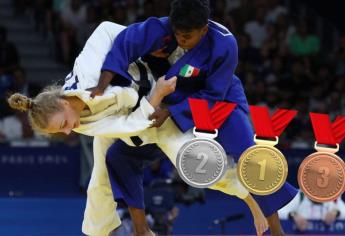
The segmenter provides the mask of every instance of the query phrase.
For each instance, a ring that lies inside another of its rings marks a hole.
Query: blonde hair
[[[11,108],[19,110],[24,112],[28,112],[28,116],[31,127],[36,131],[40,133],[44,133],[43,130],[47,128],[49,120],[52,115],[57,112],[62,111],[63,108],[59,102],[59,100],[63,98],[61,94],[61,86],[50,86],[45,89],[33,99],[21,94],[17,93],[13,94],[8,98],[8,102]]]

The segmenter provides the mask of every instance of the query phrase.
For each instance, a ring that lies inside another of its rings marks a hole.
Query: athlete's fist
[[[163,76],[158,79],[156,84],[155,87],[155,93],[156,91],[158,95],[159,93],[159,96],[164,97],[174,92],[176,87],[177,77],[175,76],[167,80],[166,81],[165,76]]]

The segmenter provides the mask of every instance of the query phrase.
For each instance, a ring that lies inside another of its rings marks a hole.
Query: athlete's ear
[[[59,102],[62,107],[63,109],[64,107],[64,109],[70,105],[69,101],[65,99],[60,99],[60,101]]]
[[[206,24],[203,28],[202,26],[201,32],[202,30],[202,35],[205,35],[208,31],[208,24]]]

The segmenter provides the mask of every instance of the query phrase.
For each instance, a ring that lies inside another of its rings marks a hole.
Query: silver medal
[[[227,160],[225,151],[219,143],[212,139],[218,135],[216,134],[211,134],[199,133],[194,130],[194,134],[198,137],[187,142],[182,146],[178,153],[176,161],[176,166],[179,174],[182,179],[188,184],[194,187],[199,188],[205,188],[210,186],[214,184],[221,179],[225,172],[227,164]]]

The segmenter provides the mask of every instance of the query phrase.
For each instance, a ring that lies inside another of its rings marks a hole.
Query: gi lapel
[[[202,58],[204,58],[204,54],[209,54],[209,53],[205,47],[207,43],[206,42],[206,38],[208,37],[203,37],[199,44],[192,49],[187,51],[180,59],[176,61],[176,63],[172,65],[168,72],[167,71],[166,78],[168,79],[174,76],[179,76],[177,75],[183,76],[179,74],[181,70],[184,66],[191,66],[196,69],[200,67],[202,62]],[[186,69],[190,68],[192,67],[186,67]]]

